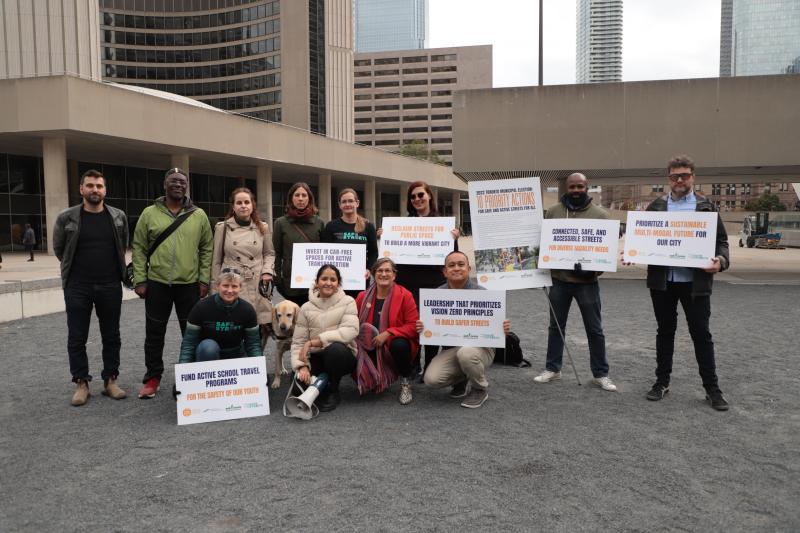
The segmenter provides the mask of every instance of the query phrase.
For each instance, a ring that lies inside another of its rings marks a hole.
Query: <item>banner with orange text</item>
[[[382,221],[383,232],[379,244],[379,256],[391,258],[396,264],[438,265],[443,267],[445,258],[454,248],[454,239],[451,232],[455,227],[455,217],[384,217]]]
[[[506,317],[506,291],[450,289],[420,289],[420,319],[425,327],[419,337],[421,345],[447,346],[505,347],[505,335],[503,331],[503,322]]]

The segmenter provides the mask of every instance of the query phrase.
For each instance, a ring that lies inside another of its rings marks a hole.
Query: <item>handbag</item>
[[[149,259],[158,247],[186,220],[195,212],[195,209],[191,209],[176,218],[168,227],[163,230],[153,242],[148,250],[146,257],[146,262],[149,266]],[[126,266],[125,280],[123,280],[123,285],[129,289],[134,289],[134,273],[133,262],[129,262]]]
[[[530,361],[524,357],[519,338],[515,333],[511,332],[506,336],[506,343],[505,348],[497,348],[495,352],[494,363],[515,366],[519,368],[530,367],[531,365]]]

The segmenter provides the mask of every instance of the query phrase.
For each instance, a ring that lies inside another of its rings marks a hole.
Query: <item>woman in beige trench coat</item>
[[[260,281],[270,282],[274,274],[274,252],[271,233],[267,224],[261,221],[256,208],[255,197],[248,188],[236,188],[231,195],[231,207],[225,220],[216,224],[214,235],[214,246],[212,262],[212,279],[215,279],[223,268],[232,268],[239,271],[243,279],[240,297],[254,306],[262,332],[262,345],[265,326],[271,323],[272,302],[259,294],[258,286]]]

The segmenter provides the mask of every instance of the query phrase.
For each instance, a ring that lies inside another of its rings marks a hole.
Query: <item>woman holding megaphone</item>
[[[355,302],[352,297],[345,294],[341,286],[341,274],[335,265],[325,264],[318,270],[314,286],[309,292],[309,299],[300,309],[294,331],[291,350],[291,363],[298,381],[309,385],[312,375],[319,376],[324,373],[328,376],[328,385],[315,402],[320,411],[330,411],[336,408],[340,402],[339,383],[342,377],[353,372],[356,367],[356,348],[355,339],[359,332],[359,323]]]

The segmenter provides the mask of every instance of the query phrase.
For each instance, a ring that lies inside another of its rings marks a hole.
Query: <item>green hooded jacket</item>
[[[132,253],[134,269],[134,285],[138,286],[150,280],[166,284],[188,284],[198,282],[208,285],[210,277],[213,246],[213,238],[209,221],[205,212],[192,204],[188,197],[184,198],[184,204],[177,215],[173,215],[166,206],[164,197],[160,197],[155,200],[154,204],[145,208],[138,220],[134,231]],[[147,253],[151,244],[179,215],[189,211],[194,211],[154,252],[147,264]]]

